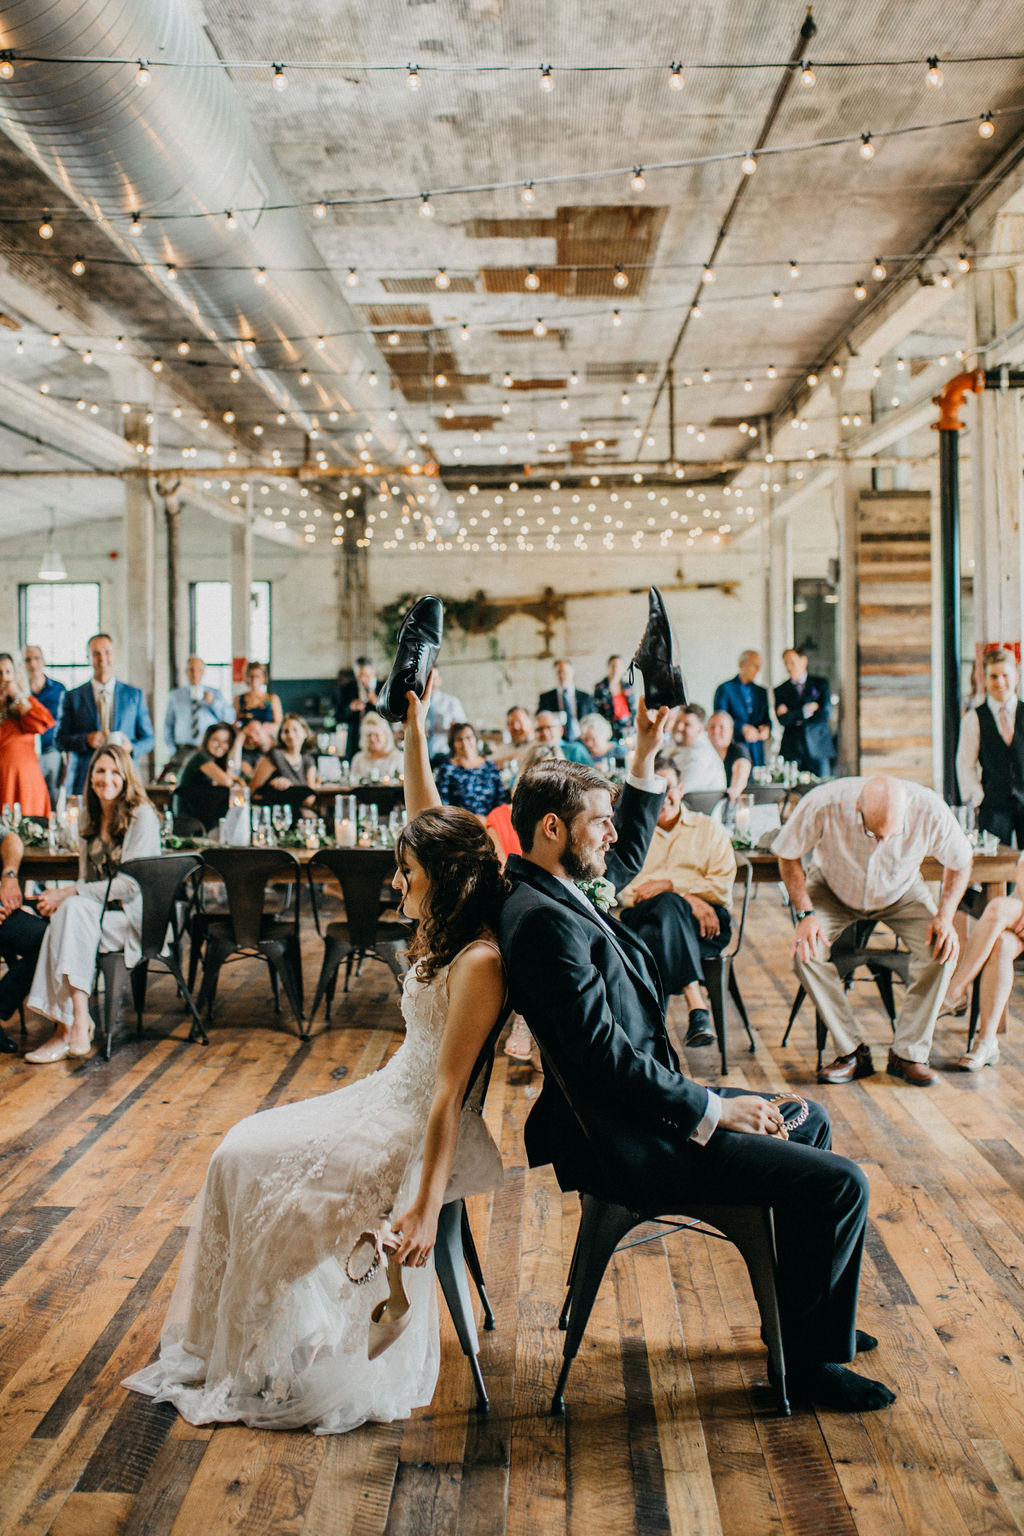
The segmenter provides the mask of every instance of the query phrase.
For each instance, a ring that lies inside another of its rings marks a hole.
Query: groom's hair
[[[583,808],[585,795],[593,789],[607,790],[615,801],[619,789],[596,769],[587,765],[563,760],[542,760],[522,772],[517,780],[512,798],[511,821],[524,853],[530,853],[537,824],[546,814],[555,813],[569,826]]]

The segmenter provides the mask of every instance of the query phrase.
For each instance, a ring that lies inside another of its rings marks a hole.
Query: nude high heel
[[[30,1052],[26,1053],[23,1059],[30,1064],[45,1064],[54,1063],[65,1059],[71,1054],[69,1042],[67,1036],[59,1037],[54,1036],[42,1046]]]
[[[373,1308],[369,1320],[368,1358],[372,1360],[377,1358],[398,1339],[411,1320],[411,1304],[405,1289],[403,1267],[394,1257],[399,1235],[394,1233],[386,1218],[378,1231],[367,1230],[361,1233],[346,1262],[345,1269],[349,1279],[358,1285],[368,1283],[385,1265],[390,1294]],[[353,1274],[352,1264],[360,1250],[369,1247],[372,1257],[369,1266],[361,1273]]]

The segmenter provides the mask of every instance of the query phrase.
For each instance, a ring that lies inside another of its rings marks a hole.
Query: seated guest
[[[535,743],[535,724],[533,715],[522,706],[514,705],[506,712],[506,735],[508,739],[495,747],[494,759],[501,767],[510,766],[516,771],[529,747]]]
[[[249,719],[239,734],[236,727],[232,727],[235,733],[234,750],[233,754],[238,772],[245,781],[250,781],[263,758],[273,747],[275,740],[275,732],[273,727],[259,720]]]
[[[535,725],[536,740],[538,744],[558,747],[557,756],[566,760],[591,765],[590,755],[580,741],[564,741],[564,728],[560,713],[542,709],[537,713]]]
[[[507,801],[492,808],[484,819],[484,825],[499,855],[502,865],[510,853],[521,853],[521,846],[517,835],[511,824],[511,807]]]
[[[235,701],[235,710],[237,723],[244,726],[249,719],[256,719],[277,729],[282,723],[283,711],[280,699],[276,694],[269,691],[269,674],[266,666],[257,662],[249,662],[245,670],[246,688]]]
[[[734,738],[734,725],[732,716],[724,711],[715,711],[708,720],[706,729],[707,737],[721,758],[725,769],[729,800],[735,802],[744,791],[749,780],[752,768],[751,749],[743,742],[737,742]]]
[[[389,723],[373,710],[364,715],[359,730],[360,749],[351,760],[350,769],[352,778],[358,780],[370,779],[399,778],[403,767],[403,756],[396,746],[394,736]]]
[[[970,709],[962,718],[956,764],[962,802],[978,807],[978,829],[991,832],[1003,843],[1024,849],[1024,705],[1017,696],[1018,676],[1013,654],[1002,649],[990,652],[984,659],[985,699],[977,708]]]
[[[198,747],[205,732],[216,722],[223,722],[232,712],[230,704],[217,689],[202,684],[206,664],[199,656],[192,656],[187,659],[185,670],[187,684],[170,690],[164,722],[165,743],[169,752],[175,757],[184,749]],[[178,761],[185,760],[183,752]]]
[[[727,947],[732,933],[730,907],[736,864],[728,831],[718,822],[686,809],[682,802],[682,783],[670,757],[657,758],[654,769],[668,785],[653,837],[640,873],[619,892],[622,922],[642,938],[655,957],[666,995],[682,995],[689,1012],[686,1044],[689,1048],[713,1043],[715,1036],[700,988],[705,978],[700,960],[717,956]]]
[[[352,674],[344,681],[339,682],[337,702],[339,728],[347,730],[347,743],[344,754],[351,762],[360,747],[360,730],[365,714],[376,711],[378,688],[375,664],[370,656],[357,656]]]
[[[282,719],[279,731],[279,745],[271,748],[261,761],[252,778],[251,789],[254,802],[266,805],[288,804],[296,811],[315,808],[316,763],[310,748],[309,731],[305,719],[291,712]]]
[[[754,766],[764,766],[765,743],[770,739],[771,729],[767,689],[757,684],[756,679],[762,667],[762,657],[756,650],[745,650],[740,654],[737,675],[718,686],[714,696],[713,706],[716,713],[722,711],[728,713],[733,721],[735,739],[747,747]]]
[[[842,778],[812,789],[802,799],[772,844],[797,922],[793,938],[794,970],[841,1052],[818,1076],[820,1083],[844,1083],[874,1074],[871,1052],[828,951],[839,934],[858,920],[869,919],[884,923],[910,950],[910,982],[896,1023],[886,1071],[914,1086],[928,1086],[937,1080],[927,1062],[938,1011],[959,946],[952,921],[970,878],[973,851],[950,810],[935,792],[911,782],[880,775],[869,778]],[[944,867],[938,909],[921,875],[921,862],[931,856]],[[801,860],[813,851],[813,863],[806,874]]]
[[[52,806],[56,804],[63,761],[63,757],[57,743],[58,730],[62,716],[64,698],[67,691],[65,685],[46,675],[44,654],[40,646],[26,645],[22,654],[31,693],[50,713],[56,723],[54,727],[41,735],[39,745],[39,764],[47,786]]]
[[[587,714],[595,712],[595,702],[592,696],[576,689],[573,664],[569,660],[562,659],[555,661],[556,687],[541,694],[537,706],[538,715],[543,711],[550,711],[559,714],[563,723],[566,740],[571,741],[579,740],[579,721]]]
[[[465,719],[467,712],[461,701],[454,695],[441,690],[442,679],[440,674],[435,667],[435,685],[430,697],[426,726],[428,738],[428,749],[432,760],[446,756],[448,751],[448,732],[452,725]]]
[[[57,738],[57,747],[71,755],[67,781],[70,793],[83,794],[93,753],[108,744],[125,746],[137,764],[154,748],[154,735],[147,705],[142,690],[115,680],[115,660],[113,643],[109,634],[99,633],[89,638],[88,651],[93,673],[93,679],[67,692]]]
[[[635,719],[637,694],[634,687],[625,685],[623,681],[624,665],[621,655],[613,655],[608,658],[607,674],[595,684],[593,694],[596,711],[607,720],[612,729],[613,737],[617,742],[632,727]]]
[[[0,653],[0,803],[11,806],[18,803],[24,815],[46,817],[51,811],[50,797],[37,755],[35,738],[49,731],[55,723],[52,715],[29,690],[27,682],[18,672],[13,657],[7,653]]]
[[[831,711],[831,690],[826,677],[809,675],[807,653],[799,647],[789,647],[782,656],[789,679],[774,689],[775,712],[783,731],[780,747],[780,758],[796,764],[799,770],[822,778],[831,774],[835,748],[828,722]]]
[[[201,744],[186,763],[177,786],[176,797],[178,814],[200,821],[206,830],[212,829],[227,812],[232,785],[243,782],[242,774],[231,763],[235,734],[235,728],[225,721],[218,721],[208,727],[203,736]]]
[[[999,1059],[997,1037],[998,1025],[1009,1000],[1014,980],[1014,962],[1024,950],[1024,899],[1019,895],[994,899],[987,904],[961,953],[947,992],[943,1012],[959,1014],[966,1011],[970,1001],[970,984],[980,972],[979,1009],[976,1034],[971,1048],[960,1057],[957,1064],[962,1070],[977,1072],[987,1065],[994,1066]],[[1013,879],[1016,891],[1024,893],[1024,860],[1023,856],[1018,862]]]
[[[722,790],[727,788],[726,772],[721,758],[708,738],[705,728],[707,716],[702,706],[690,702],[682,708],[673,723],[672,732],[676,748],[673,754],[673,761],[679,773],[683,793]]]
[[[46,1044],[25,1055],[27,1063],[42,1064],[89,1055],[94,1029],[88,1006],[99,952],[123,951],[129,970],[140,958],[141,896],[136,882],[117,873],[120,865],[138,858],[158,857],[161,851],[158,815],[147,799],[129,750],[113,742],[96,751],[88,769],[83,812],[80,820],[79,878],[75,884],[45,891],[36,899],[39,912],[51,920],[43,940],[27,1004],[57,1024],[54,1034]],[[105,897],[109,904],[100,924]]]
[[[0,980],[0,1020],[7,1021],[17,1012],[28,994],[46,927],[45,920],[23,902],[23,894],[18,875],[25,847],[17,832],[7,832],[0,844],[0,955],[6,963],[6,969]],[[0,1025],[0,1051],[10,1053],[17,1051],[16,1045]]]
[[[456,722],[450,727],[448,735],[450,758],[438,766],[435,772],[435,782],[443,803],[464,808],[484,819],[495,807],[504,803],[507,798],[498,767],[492,760],[482,758],[478,752],[476,735],[471,725],[465,722]]]
[[[580,741],[590,755],[593,765],[607,773],[624,762],[625,751],[613,738],[612,727],[604,716],[594,713],[584,717],[580,723]]]

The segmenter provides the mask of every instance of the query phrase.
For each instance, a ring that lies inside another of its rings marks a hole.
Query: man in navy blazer
[[[87,649],[94,674],[92,680],[66,693],[57,746],[71,754],[68,779],[70,793],[80,794],[84,791],[88,764],[93,753],[111,739],[128,747],[136,762],[154,749],[154,732],[142,690],[115,680],[113,643],[109,635],[101,632],[90,639]]]
[[[827,722],[831,712],[830,686],[826,677],[808,675],[808,660],[806,652],[796,646],[782,653],[789,680],[774,689],[775,714],[783,728],[780,750],[781,758],[796,763],[799,769],[824,778],[831,773],[835,753],[833,739]]]
[[[756,650],[744,650],[739,657],[737,676],[718,685],[714,697],[714,713],[723,712],[731,716],[734,723],[735,739],[748,749],[753,766],[763,766],[765,745],[771,734],[770,715],[767,689],[755,682],[762,666],[762,657]]]

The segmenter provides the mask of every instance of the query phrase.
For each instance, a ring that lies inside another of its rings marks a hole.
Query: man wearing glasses
[[[935,792],[911,782],[880,775],[870,778],[844,778],[816,788],[805,796],[773,844],[797,922],[793,939],[794,971],[832,1035],[840,1054],[817,1074],[819,1083],[846,1083],[874,1073],[870,1049],[851,1010],[848,996],[826,952],[842,931],[861,919],[881,922],[903,941],[910,953],[909,981],[888,1058],[887,1072],[913,1086],[927,1086],[937,1080],[928,1060],[936,1018],[959,947],[952,920],[971,876],[971,847],[949,808]],[[944,866],[938,909],[921,875],[921,863],[930,856]],[[807,873],[801,859],[814,852]]]

